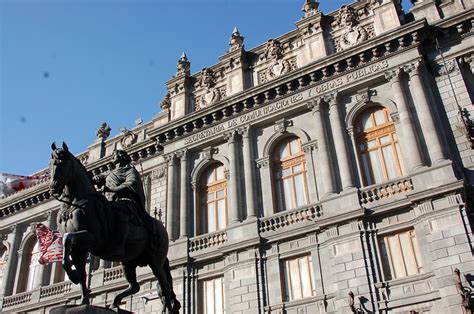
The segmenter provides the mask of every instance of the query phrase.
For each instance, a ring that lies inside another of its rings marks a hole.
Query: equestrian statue
[[[58,216],[58,225],[63,237],[63,268],[72,282],[81,286],[82,296],[82,304],[90,304],[90,292],[86,284],[86,273],[85,268],[88,252],[104,260],[121,262],[129,287],[115,297],[112,306],[118,308],[124,298],[136,293],[140,290],[136,275],[136,266],[149,266],[158,281],[158,293],[164,305],[163,312],[178,313],[181,306],[173,290],[171,273],[167,255],[169,244],[168,235],[164,226],[160,221],[153,218],[146,212],[144,204],[145,198],[140,175],[132,164],[129,156],[124,150],[115,150],[112,160],[115,168],[106,175],[90,177],[85,167],[69,150],[64,141],[61,149],[52,143],[52,152],[49,168],[51,177],[50,188],[51,195],[62,204]],[[109,195],[108,200],[103,193]],[[95,189],[95,184],[101,192]]]

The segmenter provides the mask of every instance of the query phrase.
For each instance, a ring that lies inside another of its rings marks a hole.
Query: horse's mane
[[[75,161],[86,174],[87,177],[92,185],[94,185],[91,174],[89,172],[79,159],[73,155],[70,151],[67,151],[68,154],[71,159],[75,160]]]

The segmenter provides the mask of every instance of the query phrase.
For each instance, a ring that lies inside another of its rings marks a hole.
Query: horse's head
[[[55,143],[53,142],[51,146],[52,150],[51,158],[49,162],[49,167],[51,178],[50,187],[50,191],[53,196],[57,197],[63,193],[64,186],[70,184],[73,174],[73,167],[74,159],[69,150],[66,144],[63,141],[62,148],[57,148]]]

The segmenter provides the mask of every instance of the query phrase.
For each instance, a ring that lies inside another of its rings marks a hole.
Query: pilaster
[[[399,121],[395,121],[396,132],[400,139],[402,149],[403,161],[408,171],[412,171],[414,169],[424,165],[422,157],[422,152],[417,139],[416,126],[415,126],[406,100],[405,93],[402,82],[402,69],[399,68],[385,73],[386,79],[390,81],[398,111]]]
[[[251,137],[251,130],[250,125],[246,125],[237,131],[242,135],[243,139],[243,158],[244,166],[245,188],[245,194],[247,215],[247,219],[253,217],[257,217],[255,206],[255,200],[254,193],[255,189],[254,182],[254,165],[252,161],[254,160],[253,155]]]
[[[328,146],[327,133],[326,134],[327,127],[324,122],[324,116],[325,114],[322,107],[322,98],[317,98],[308,102],[308,108],[312,110],[315,121],[315,127],[318,145],[318,162],[320,170],[321,177],[316,180],[318,185],[322,185],[321,193],[323,197],[335,193],[335,184],[333,176],[333,169],[330,162],[331,157],[330,155],[330,151]]]
[[[176,180],[177,182],[176,173],[176,157],[174,152],[164,156],[168,164],[167,201],[166,223],[166,227],[170,240],[175,240],[177,234],[176,230],[179,226],[178,217],[179,211],[178,213],[176,194]]]
[[[443,151],[443,145],[438,131],[436,127],[437,121],[433,106],[429,105],[425,88],[421,77],[423,73],[423,63],[419,59],[404,66],[404,70],[409,74],[411,82],[411,93],[413,97],[424,137],[431,161],[432,164],[438,163],[447,159]]]
[[[237,131],[233,130],[224,134],[224,139],[227,141],[229,150],[229,162],[230,166],[229,181],[229,222],[232,224],[240,222],[239,203],[239,191],[238,186],[239,182],[237,153],[238,149],[237,140]]]
[[[339,110],[339,106],[337,100],[337,92],[323,95],[323,101],[329,105],[329,109],[331,128],[333,133],[333,137],[335,149],[337,153],[336,157],[340,175],[341,182],[341,186],[343,190],[349,189],[354,187],[354,183],[353,178],[347,145],[345,128],[342,123]]]

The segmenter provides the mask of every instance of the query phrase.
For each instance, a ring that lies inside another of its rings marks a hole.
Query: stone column
[[[230,167],[229,188],[229,192],[228,197],[229,199],[230,223],[236,223],[240,221],[239,212],[239,202],[238,185],[237,160],[237,147],[236,138],[237,134],[235,130],[233,130],[224,134],[224,138],[228,143],[229,152],[228,150]]]
[[[188,179],[188,168],[187,153],[188,155],[187,149],[184,149],[179,152],[180,164],[180,237],[188,237],[188,226],[189,222],[188,207],[188,188],[189,184]]]
[[[399,135],[399,140],[401,145],[403,157],[403,161],[408,171],[411,171],[416,168],[424,165],[422,158],[422,152],[418,143],[416,130],[410,112],[401,80],[401,74],[403,73],[400,68],[385,73],[386,79],[390,81],[392,90],[398,111],[399,123],[395,123],[396,131],[397,135]]]
[[[341,179],[342,188],[343,190],[354,187],[354,185],[349,156],[347,147],[345,129],[342,123],[337,102],[337,93],[331,93],[323,96],[324,101],[329,104],[330,108],[330,120],[331,126],[333,133],[333,138],[335,147],[337,163],[338,163],[339,171]]]
[[[423,65],[421,61],[416,61],[404,66],[404,70],[409,74],[411,82],[411,91],[415,104],[416,109],[428,151],[431,159],[431,163],[434,164],[442,161],[446,159],[446,157],[443,151],[442,144],[439,134],[436,128],[436,118],[434,110],[436,106],[430,106],[427,97],[426,92],[421,79],[421,72]]]
[[[276,213],[277,209],[275,207],[272,189],[273,174],[271,170],[270,163],[270,157],[266,156],[256,160],[257,166],[260,171],[260,176],[262,192],[261,194],[262,196],[263,216],[267,216]]]
[[[251,133],[250,126],[248,125],[238,130],[243,137],[243,161],[244,165],[245,187],[246,204],[247,214],[247,219],[252,217],[256,217],[255,203],[254,194],[254,184],[253,161],[252,144],[250,138]]]
[[[330,162],[330,152],[328,148],[326,129],[327,126],[324,125],[324,114],[321,107],[321,103],[322,99],[318,98],[307,103],[309,109],[311,109],[315,118],[315,128],[317,139],[318,146],[319,166],[321,175],[322,177],[317,181],[322,183],[322,197],[335,193],[335,186],[332,169]]]
[[[176,200],[175,196],[176,192],[175,188],[176,188],[176,176],[175,172],[176,164],[175,154],[173,153],[164,157],[168,163],[168,171],[167,194],[167,201],[166,224],[166,228],[168,232],[169,238],[171,240],[176,240],[175,233],[175,222],[174,218],[176,210],[177,210],[176,205]]]
[[[313,154],[317,147],[317,141],[311,141],[306,143],[302,147],[305,154],[306,167],[307,175],[307,185],[309,201],[310,204],[313,204],[318,201],[318,194],[319,192],[315,178],[315,171]]]
[[[20,272],[14,267],[17,265],[18,255],[14,253],[17,252],[21,242],[21,228],[17,227],[17,225],[10,226],[10,234],[4,235],[5,239],[10,245],[8,253],[7,258],[3,280],[1,287],[0,294],[0,299],[13,293],[13,288],[15,284],[16,273]]]

